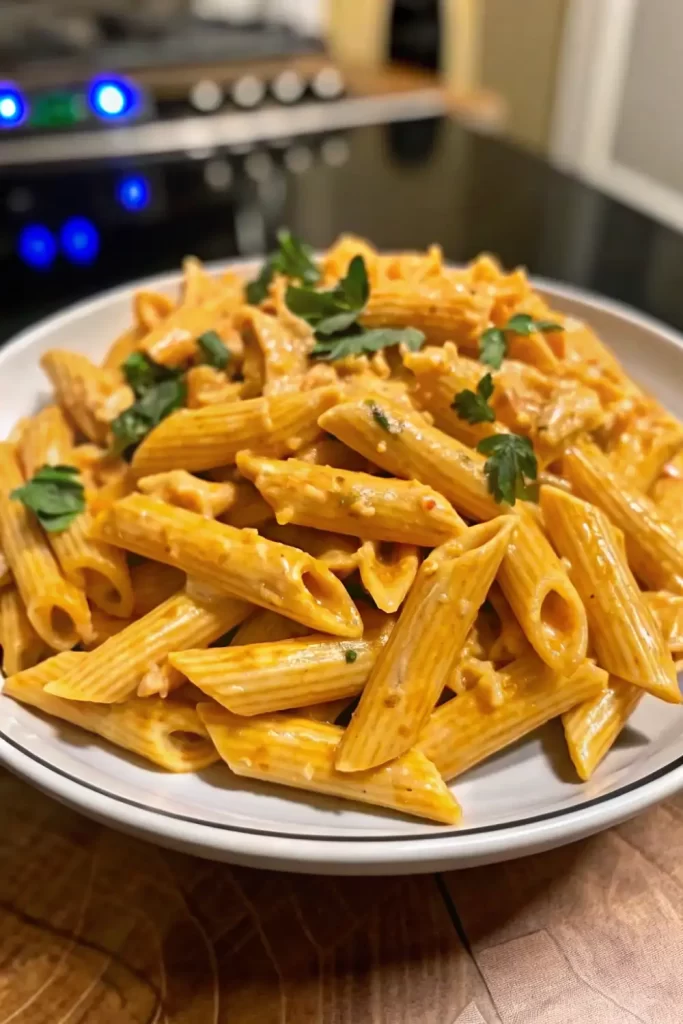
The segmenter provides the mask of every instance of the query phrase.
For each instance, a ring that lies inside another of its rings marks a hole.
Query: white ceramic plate
[[[466,866],[510,858],[569,842],[625,819],[683,786],[683,710],[646,697],[591,782],[577,784],[557,721],[462,776],[453,786],[465,812],[461,828],[428,825],[372,809],[233,777],[226,767],[216,766],[198,775],[168,775],[65,724],[53,721],[0,695],[0,762],[44,791],[103,822],[163,844],[216,859],[289,870],[334,873],[405,873]],[[41,352],[52,347],[70,348],[100,359],[112,338],[129,324],[131,297],[139,282],[78,305],[26,331],[0,352],[0,437],[6,437],[16,420],[37,410],[49,393],[38,363]],[[683,416],[683,399],[678,383],[683,377],[683,342],[674,332],[620,305],[545,281],[535,282],[557,308],[589,321],[637,379],[677,414]],[[141,283],[173,292],[180,277],[176,273]]]

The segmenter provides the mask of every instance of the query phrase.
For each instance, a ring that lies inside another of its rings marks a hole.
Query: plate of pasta
[[[0,762],[59,799],[105,822],[157,842],[219,859],[302,871],[403,873],[499,860],[571,841],[628,817],[683,785],[683,718],[677,673],[683,653],[683,426],[677,418],[683,347],[677,334],[626,307],[501,266],[486,254],[459,268],[444,262],[440,249],[383,254],[358,237],[345,235],[320,254],[284,229],[267,259],[208,267],[188,256],[180,272],[126,286],[73,307],[25,332],[0,352],[0,639],[3,679],[0,701]]]

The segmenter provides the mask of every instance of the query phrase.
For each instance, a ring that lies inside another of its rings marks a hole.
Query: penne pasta
[[[181,570],[160,562],[146,560],[133,567],[131,572],[134,594],[134,613],[136,617],[144,616],[183,588],[186,582],[186,575]]]
[[[593,505],[553,488],[542,488],[541,505],[551,537],[557,550],[570,564],[571,578],[587,610],[591,639],[599,664],[610,673],[636,684],[661,699],[676,703],[681,702],[675,667],[657,622],[636,584],[614,530],[606,515]]]
[[[402,282],[384,282],[371,290],[370,298],[361,318],[363,325],[369,327],[400,327],[409,326],[421,330],[430,343],[439,344],[450,340],[476,351],[478,339],[488,326],[491,300],[485,293],[476,293],[444,279],[425,289],[407,290]]]
[[[294,459],[284,461],[257,456],[244,452],[237,455],[237,464],[241,473],[252,481],[274,511],[277,522],[281,525],[291,523],[320,530],[333,529],[337,532],[365,539],[434,546],[463,532],[464,523],[444,498],[432,489],[416,482],[391,479],[314,465]]]
[[[340,744],[335,763],[339,771],[356,772],[385,763],[413,746],[421,729],[453,672],[463,646],[514,533],[516,523],[514,517],[500,517],[492,522],[471,528],[461,537],[437,548],[422,564],[399,621],[387,645],[380,655],[363,692],[360,703]]]
[[[35,667],[22,672],[5,681],[3,692],[14,699],[81,728],[172,772],[197,772],[220,759],[194,706],[179,701],[145,700],[134,699],[121,704],[92,704],[62,699],[49,693],[47,687],[73,670],[92,655],[67,652],[55,656]]]
[[[271,540],[294,547],[299,548],[320,560],[333,572],[342,579],[354,571],[358,563],[359,545],[356,539],[343,535],[321,530],[310,531],[292,524],[281,526],[274,522],[268,522],[259,530],[260,534]]]
[[[607,682],[607,673],[587,660],[570,676],[559,675],[541,661],[535,653],[530,653],[500,670],[503,681],[503,701],[495,706],[475,688],[442,705],[433,712],[419,738],[417,748],[434,763],[444,779],[449,781],[492,754],[498,752],[551,719],[601,694]]]
[[[154,560],[166,562],[214,586],[227,595],[282,613],[308,626],[337,635],[354,638],[362,634],[362,624],[356,609],[341,583],[322,562],[299,550],[259,537],[256,531],[238,530],[142,495],[132,495],[115,504],[95,521],[94,528],[97,537]]]
[[[46,646],[29,621],[22,599],[16,587],[8,586],[0,590],[0,647],[2,651],[2,671],[6,677],[35,666],[46,653]]]
[[[396,612],[402,605],[416,577],[420,562],[420,550],[413,544],[387,544],[370,540],[363,543],[357,554],[358,566],[362,583],[379,609],[388,613]]]
[[[176,367],[181,366],[194,357],[197,351],[197,338],[214,327],[219,314],[219,303],[212,303],[205,306],[189,306],[184,304],[165,317],[150,330],[139,342],[138,348],[154,362],[167,367]]]
[[[68,463],[73,449],[73,431],[61,409],[57,406],[48,406],[27,421],[16,449],[26,479],[32,478],[37,471],[46,465],[53,466]]]
[[[245,347],[243,370],[245,389],[244,397],[248,398],[255,394],[271,395],[298,391],[307,368],[307,353],[311,346],[306,338],[298,335],[279,319],[255,307],[243,306],[234,317],[234,325],[241,333]]]
[[[488,657],[495,662],[508,662],[528,652],[529,644],[521,627],[514,614],[510,605],[498,585],[494,584],[490,589],[487,600],[494,618],[493,630],[494,634],[488,652]],[[488,606],[485,611],[489,611]]]
[[[645,592],[640,595],[654,615],[660,627],[665,644],[671,653],[678,653],[683,652],[683,596],[660,591],[661,592]]]
[[[57,401],[68,413],[79,429],[90,440],[106,446],[109,439],[111,422],[134,401],[133,392],[122,380],[117,372],[98,367],[85,356],[74,352],[54,349],[44,353],[41,359],[41,366],[52,383]]]
[[[98,703],[114,703],[128,699],[135,694],[142,680],[151,673],[163,689],[164,682],[159,680],[155,667],[164,667],[169,652],[206,646],[240,623],[250,612],[250,605],[231,598],[202,602],[182,591],[167,599],[164,603],[107,640],[78,663],[75,668],[50,684],[49,693],[70,700],[80,700]],[[182,677],[178,675],[173,677],[178,684]],[[144,689],[150,691],[149,678]]]
[[[309,631],[306,627],[284,616],[272,611],[256,609],[239,627],[231,641],[231,647],[254,644],[269,643],[306,635]]]
[[[579,776],[582,780],[587,781],[610,749],[644,694],[643,688],[611,675],[605,689],[593,697],[577,705],[562,715],[562,721],[569,754]]]
[[[324,465],[347,470],[366,472],[370,471],[369,462],[353,450],[335,438],[328,435],[323,435],[311,444],[297,451],[297,459],[317,465]]]
[[[458,804],[428,760],[418,752],[410,751],[387,765],[351,775],[337,771],[334,762],[342,731],[339,727],[286,715],[265,716],[253,719],[241,718],[216,705],[199,703],[197,710],[221,757],[234,774],[360,802],[368,803],[449,824],[456,824],[461,814]]]
[[[108,614],[126,618],[131,616],[133,609],[133,592],[125,555],[115,547],[93,540],[90,535],[92,517],[87,509],[64,530],[47,535],[51,547],[67,580],[86,593],[91,602]],[[72,434],[60,410],[51,406],[28,421],[17,450],[27,476],[46,465],[71,465],[72,445]]]
[[[506,598],[527,638],[542,660],[558,672],[569,674],[585,658],[588,644],[588,627],[586,611],[562,561],[558,558],[530,510],[524,503],[518,503],[516,508],[519,527],[500,568],[497,579]]]
[[[91,625],[89,608],[84,593],[63,577],[42,531],[33,515],[21,502],[10,497],[11,493],[24,484],[13,445],[0,442],[0,541],[31,624],[43,641],[54,650],[68,650],[89,636]]]
[[[660,516],[655,504],[646,496],[627,489],[620,478],[614,473],[606,456],[594,445],[585,442],[571,447],[564,456],[564,475],[568,477],[576,494],[600,508],[625,535],[629,563],[637,578],[654,590],[665,590],[683,594],[683,551],[674,532]]]
[[[0,549],[0,588],[8,586],[12,583],[12,577],[8,562],[1,548]]]
[[[305,706],[294,710],[292,714],[298,717],[307,719],[318,722],[334,725],[342,714],[353,702],[353,698],[342,698],[338,700]]]
[[[321,432],[316,422],[322,413],[339,399],[339,388],[328,387],[297,394],[287,394],[207,406],[201,409],[181,410],[168,417],[149,433],[137,449],[131,465],[137,477],[178,469],[196,472],[234,463],[237,452],[247,449],[275,455],[288,455],[313,442]]]
[[[169,663],[186,677],[207,696],[236,714],[250,716],[353,697],[360,693],[381,651],[386,644],[394,624],[392,617],[375,615],[367,624],[363,637],[353,641],[336,639],[319,633],[297,638],[204,650],[189,650],[169,655]]]
[[[136,324],[121,333],[110,346],[101,365],[103,370],[118,371],[127,358],[136,351],[146,331]]]
[[[96,607],[91,609],[91,629],[87,642],[81,644],[86,651],[94,650],[111,637],[119,633],[133,622],[132,618],[125,619],[110,615]]]

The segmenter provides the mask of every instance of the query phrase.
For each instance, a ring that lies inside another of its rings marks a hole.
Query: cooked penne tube
[[[208,406],[200,409],[184,409],[172,414],[151,431],[137,449],[132,462],[133,471],[139,477],[175,469],[183,469],[195,472],[234,463],[237,452],[248,449],[275,455],[288,455],[315,440],[320,433],[317,423],[318,417],[339,399],[340,390],[333,386],[296,394],[277,395],[270,398],[259,397],[248,400]]]
[[[424,289],[407,290],[403,282],[385,281],[371,289],[370,297],[361,317],[361,323],[368,327],[413,327],[422,331],[430,343],[438,344],[450,340],[476,351],[478,340],[488,325],[492,299],[484,292],[476,293],[460,286],[454,285],[444,278],[443,283],[436,283]]]
[[[564,456],[564,475],[568,477],[576,495],[598,506],[625,535],[629,562],[637,578],[654,590],[666,590],[683,594],[683,550],[675,533],[661,517],[655,504],[646,496],[629,490],[611,468],[608,458],[593,444],[582,442],[571,447]]]
[[[324,465],[342,469],[365,472],[369,472],[369,464],[367,460],[337,439],[328,435],[323,435],[311,444],[297,451],[297,459],[319,465]]]
[[[341,578],[345,578],[357,568],[359,554],[359,544],[357,539],[323,530],[310,530],[291,524],[281,526],[274,522],[265,523],[259,533],[267,538],[305,551],[323,562],[333,572]]]
[[[609,460],[614,470],[626,483],[628,487],[636,491],[648,492],[660,475],[666,464],[678,454],[683,446],[683,427],[672,417],[652,410],[648,415],[636,419],[619,436],[616,443],[609,451]]]
[[[137,351],[140,342],[146,331],[136,324],[120,334],[111,345],[101,365],[103,370],[117,371],[131,354]]]
[[[638,685],[663,700],[679,704],[681,700],[674,664],[654,615],[643,598],[634,579],[614,530],[606,515],[597,507],[556,489],[546,487],[541,490],[541,506],[550,535],[557,550],[570,564],[570,576],[586,608],[592,642],[599,664],[610,673]]]
[[[675,531],[679,539],[683,538],[683,454],[678,454],[673,460],[664,467],[660,476],[653,485],[650,494],[661,519]]]
[[[170,652],[206,646],[242,621],[251,609],[246,603],[232,598],[203,602],[181,591],[147,614],[135,621],[90,653],[71,671],[49,685],[51,694],[71,700],[80,700],[98,703],[114,703],[129,699],[136,691],[142,679],[157,666],[163,667]]]
[[[257,609],[239,626],[231,642],[232,647],[255,644],[268,643],[303,636],[310,632],[306,627],[273,611]]]
[[[240,478],[234,484],[236,491],[235,503],[224,515],[220,517],[220,521],[237,528],[259,528],[264,524],[273,521],[273,512],[270,506],[251,483]],[[233,475],[237,472],[234,466],[229,468]]]
[[[355,606],[341,583],[322,562],[299,550],[267,540],[251,530],[239,530],[145,496],[139,494],[129,496],[99,516],[94,525],[98,538],[158,561],[166,562],[214,586],[223,593],[284,614],[311,627],[336,635],[354,638],[362,634],[362,623]]]
[[[464,643],[498,569],[516,527],[515,517],[500,517],[489,523],[470,528],[466,533],[434,550],[421,566],[398,623],[387,645],[382,651],[366,685],[359,705],[341,742],[335,764],[340,771],[355,772],[382,764],[403,753],[411,747],[453,672]]]
[[[134,594],[134,614],[138,617],[144,616],[183,588],[186,582],[186,574],[176,568],[157,561],[144,561],[133,567],[131,572]]]
[[[175,305],[173,299],[162,293],[142,289],[135,292],[133,299],[133,312],[138,326],[146,332],[150,332],[161,322],[173,312]]]
[[[51,547],[67,580],[86,593],[91,602],[108,614],[128,618],[133,612],[133,594],[130,576],[125,556],[119,549],[90,538],[91,518],[90,510],[85,510],[66,529],[46,535]],[[27,476],[46,465],[71,465],[72,434],[60,410],[53,407],[44,410],[31,419],[24,430],[17,450]]]
[[[234,774],[342,798],[381,806],[448,824],[458,823],[461,814],[459,806],[429,761],[421,754],[411,750],[387,765],[351,775],[337,771],[334,765],[335,755],[343,730],[339,727],[282,714],[248,719],[241,718],[216,705],[199,703],[197,711],[220,755]]]
[[[564,713],[562,719],[565,737],[571,759],[580,778],[586,782],[610,749],[644,694],[644,690],[640,687],[611,675],[605,689],[601,692]]]
[[[244,385],[242,381],[232,381],[226,373],[204,364],[189,368],[185,376],[185,381],[187,392],[186,406],[190,409],[198,409],[217,404],[225,404],[240,400],[243,396]]]
[[[605,671],[586,660],[571,676],[558,675],[533,652],[501,669],[504,694],[502,703],[494,706],[476,687],[438,707],[432,714],[420,736],[417,747],[434,763],[444,779],[448,781],[547,722],[603,692],[608,677]]]
[[[679,653],[683,651],[683,595],[672,594],[662,591],[656,592],[642,592],[642,598],[653,613],[661,629],[665,644],[671,653]]]
[[[388,613],[396,612],[403,603],[415,579],[419,567],[420,559],[419,549],[415,545],[407,544],[386,544],[370,540],[363,543],[357,554],[358,567],[363,585],[379,609]]]
[[[518,503],[516,508],[519,527],[498,573],[498,582],[528,640],[542,659],[557,671],[568,674],[585,658],[588,644],[588,628],[586,611],[563,563],[553,550],[545,535],[524,503]]]
[[[54,650],[66,650],[88,638],[91,626],[89,609],[84,593],[64,578],[35,517],[21,502],[10,497],[11,493],[24,484],[13,445],[0,442],[0,542],[22,598],[30,623],[45,643]]]
[[[486,520],[508,510],[497,504],[489,492],[484,471],[485,457],[430,424],[420,413],[388,399],[369,401],[364,399],[336,405],[323,414],[319,421],[321,427],[386,471],[404,479],[421,481],[443,495],[462,514],[471,519]],[[390,434],[378,421],[377,412],[395,426]]]
[[[91,610],[91,630],[87,641],[82,644],[86,651],[94,650],[111,637],[119,633],[133,622],[132,618],[125,619],[111,615],[94,606]]]
[[[0,546],[0,588],[8,586],[12,583],[12,575],[7,560]]]
[[[368,622],[363,637],[353,641],[336,639],[319,633],[299,638],[203,650],[187,650],[169,655],[169,663],[185,676],[206,695],[236,714],[250,716],[305,706],[357,695],[362,690],[380,651],[386,644],[394,624],[392,617],[375,615]]]
[[[146,700],[134,699],[121,704],[91,704],[62,699],[49,693],[45,687],[69,674],[92,655],[66,651],[5,681],[3,692],[17,700],[97,735],[171,772],[197,772],[220,759],[193,705],[178,701]]]
[[[431,488],[413,481],[406,481],[314,465],[295,459],[283,460],[271,459],[242,452],[237,457],[237,465],[243,475],[252,481],[274,510],[277,522],[281,525],[292,523],[321,530],[329,529],[363,539],[401,542],[433,547],[463,532],[465,524],[445,499]]]
[[[342,698],[338,700],[317,704],[310,705],[296,709],[292,713],[293,715],[317,722],[331,724],[335,724],[340,715],[352,704],[354,698]]]
[[[75,352],[54,349],[45,352],[41,358],[40,364],[52,383],[58,402],[68,413],[83,434],[92,441],[106,445],[110,435],[110,424],[119,414],[134,402],[133,391],[122,381],[118,373],[96,366],[85,356]]]
[[[70,463],[69,459],[73,449],[73,431],[60,408],[56,406],[48,406],[29,419],[23,429],[17,452],[25,477],[30,480],[38,470],[47,465],[52,466]]]
[[[509,603],[496,583],[490,589],[487,600],[490,604],[495,619],[494,626],[494,636],[487,653],[489,658],[495,662],[507,662],[515,659],[528,652],[529,643]]]
[[[229,482],[213,482],[204,480],[183,470],[174,470],[140,478],[137,482],[138,489],[143,493],[151,495],[176,506],[190,510],[208,518],[217,518],[225,513],[234,505],[237,495],[236,484]]]
[[[0,647],[2,651],[2,671],[7,677],[35,665],[47,653],[45,643],[38,635],[29,621],[22,599],[16,587],[10,586],[0,589]]]

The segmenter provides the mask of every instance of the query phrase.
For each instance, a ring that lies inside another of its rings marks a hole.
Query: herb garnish
[[[373,399],[368,399],[364,402],[369,408],[376,423],[389,434],[396,435],[401,432],[403,425],[389,417],[381,407]]]
[[[201,362],[222,371],[229,363],[231,356],[230,352],[216,331],[209,330],[198,337],[197,342],[202,357]]]
[[[286,303],[291,312],[305,320],[315,331],[317,343],[311,355],[322,360],[339,360],[348,356],[379,351],[384,348],[400,344],[404,344],[414,352],[424,343],[424,334],[414,328],[385,328],[365,329],[357,322],[368,301],[370,289],[365,262],[362,256],[358,255],[351,260],[346,274],[333,289],[319,292],[310,287],[290,285],[286,293]]]
[[[494,391],[492,375],[488,373],[478,381],[476,392],[469,389],[465,389],[456,394],[451,407],[456,411],[459,417],[472,424],[495,421],[495,414],[493,408],[487,403]]]
[[[497,503],[505,502],[513,506],[517,498],[528,498],[527,482],[537,480],[537,461],[529,438],[514,434],[496,434],[481,440],[477,446],[477,451],[489,457],[484,466],[484,471],[487,477],[489,490]]]
[[[133,445],[137,444],[156,426],[171,413],[184,405],[186,397],[186,385],[182,377],[178,376],[161,382],[146,392],[134,404],[124,411],[112,422],[111,426],[116,442],[114,447],[117,452],[124,452]]]
[[[507,346],[506,333],[513,333],[521,335],[528,335],[536,331],[549,332],[563,330],[562,325],[546,320],[535,320],[528,314],[520,313],[512,316],[503,328],[492,327],[483,332],[479,344],[479,357],[481,362],[491,366],[495,369],[499,369],[507,353]]]
[[[10,497],[20,501],[36,515],[40,523],[47,532],[60,532],[68,528],[75,519],[85,511],[86,505],[84,488],[80,478],[79,471],[76,467],[66,465],[46,466],[37,471],[30,481],[12,491]]]
[[[275,274],[279,273],[308,285],[314,285],[320,280],[321,274],[313,259],[313,248],[294,236],[289,230],[284,228],[277,232],[278,249],[268,257],[256,279],[248,284],[246,288],[247,301],[253,305],[259,304],[267,295],[269,286]]]
[[[352,664],[357,660],[358,654],[355,650],[349,649],[345,653],[345,659],[348,664]]]

